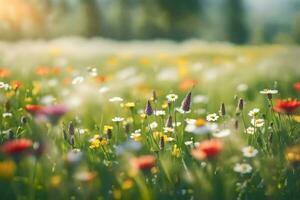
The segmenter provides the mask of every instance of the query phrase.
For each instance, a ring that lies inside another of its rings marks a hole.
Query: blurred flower
[[[66,156],[66,161],[69,166],[74,167],[79,164],[83,156],[82,152],[78,149],[74,149],[70,151],[69,151]]]
[[[8,161],[0,161],[0,178],[8,179],[14,176],[14,175],[16,168],[15,162],[10,160],[6,160]]]
[[[150,129],[154,129],[158,127],[158,123],[157,122],[153,122],[149,124]]]
[[[186,111],[181,108],[182,107],[179,107],[175,108],[176,111],[182,114],[189,113],[192,111],[190,110]]]
[[[191,153],[193,157],[199,160],[208,159],[214,158],[215,157],[222,151],[223,147],[223,146],[222,142],[216,139],[212,139],[210,140],[206,140],[200,143],[198,147],[195,149],[193,149]]]
[[[248,89],[248,85],[243,83],[239,84],[237,87],[237,91],[242,92],[249,90]]]
[[[5,68],[0,68],[0,78],[4,78],[10,76],[11,74],[10,70],[9,70]]]
[[[57,175],[53,176],[52,176],[50,180],[51,186],[56,187],[58,187],[60,185],[61,181],[61,177]]]
[[[296,100],[293,100],[289,99],[287,100],[279,100],[277,101],[275,106],[273,108],[274,111],[287,114],[291,114],[295,113],[300,106],[300,101]]]
[[[96,172],[88,171],[84,170],[84,171],[77,172],[75,175],[75,178],[80,181],[83,182],[90,182],[95,178],[97,174]]]
[[[163,110],[157,110],[153,112],[155,113],[154,114],[157,116],[163,116],[167,113]]]
[[[242,150],[244,157],[249,157],[247,158],[255,157],[257,155],[258,151],[258,150],[251,146],[247,146],[247,147],[242,148]]]
[[[153,114],[153,110],[150,102],[148,99],[145,110],[145,114],[148,116],[151,116]]]
[[[134,183],[131,179],[126,179],[126,180],[122,182],[122,189],[127,190],[133,187]]]
[[[253,135],[255,131],[255,128],[253,127],[249,127],[244,131],[248,134]]]
[[[251,110],[250,110],[248,114],[250,117],[254,117],[259,113],[260,109],[259,108],[255,108]]]
[[[111,120],[114,122],[118,122],[116,123],[124,121],[124,118],[120,117],[115,117]]]
[[[186,122],[188,123],[185,129],[186,132],[193,133],[197,135],[206,134],[210,132],[211,130],[209,126],[204,119],[198,118],[200,119],[194,120],[190,120]]]
[[[203,95],[196,95],[195,97],[194,95],[193,102],[196,103],[204,103],[204,104],[208,102],[208,97]]]
[[[12,113],[4,113],[2,114],[3,118],[8,118],[13,116]]]
[[[172,153],[171,151],[172,156],[178,157],[177,158],[181,156],[181,152],[180,148],[177,147],[177,144],[174,144],[172,148]]]
[[[174,102],[178,99],[178,95],[174,94],[168,94],[166,97],[169,102]]]
[[[119,97],[113,97],[108,100],[111,102],[122,102],[123,100],[123,98]]]
[[[178,88],[180,89],[178,90],[185,91],[192,89],[196,84],[197,86],[198,82],[198,81],[193,79],[186,79],[184,80],[180,83]]]
[[[130,138],[134,140],[134,141],[138,141],[137,142],[142,140],[141,129],[138,129],[134,131],[135,132],[131,134]]]
[[[135,107],[135,103],[133,102],[127,102],[126,104],[125,102],[125,107],[128,108],[134,108]]]
[[[286,160],[290,162],[291,163],[295,164],[299,164],[300,162],[300,144],[299,144],[292,146],[288,148],[287,149],[285,154]]]
[[[296,122],[300,123],[300,115],[294,115],[293,118]]]
[[[261,91],[260,90],[260,94],[273,94],[271,95],[276,94],[278,93],[278,90],[273,90],[275,89],[271,90],[273,89],[265,89]]]
[[[300,91],[300,82],[297,82],[293,84],[293,88],[297,91]]]
[[[11,86],[13,90],[16,90],[20,88],[21,86],[22,88],[23,83],[19,80],[15,80],[11,81]]]
[[[80,76],[75,77],[72,81],[72,84],[75,85],[77,85],[83,82],[84,81],[84,77]]]
[[[2,89],[6,90],[6,91],[11,89],[11,87],[8,83],[0,82],[0,89]]]
[[[252,169],[252,166],[246,163],[241,163],[243,164],[237,163],[234,167],[234,171],[239,173],[244,174],[251,173]]]
[[[217,121],[219,117],[216,113],[212,113],[214,114],[209,114],[206,116],[206,120],[210,122],[213,121]]]
[[[138,157],[134,158],[131,158],[130,163],[133,168],[143,170],[148,170],[155,166],[156,162],[156,157],[151,155],[146,155]]]
[[[49,74],[50,70],[49,67],[45,66],[39,66],[41,67],[37,67],[35,71],[37,75],[41,76],[45,76]]]
[[[35,115],[42,110],[43,106],[41,105],[26,105],[25,108],[26,111],[33,115]]]
[[[106,138],[102,138],[102,137],[98,135],[94,135],[94,137],[89,140],[90,144],[89,148],[91,149],[95,149],[101,147],[99,146],[103,146],[109,144],[109,142]]]
[[[12,140],[5,143],[0,146],[0,152],[4,153],[5,154],[12,155],[16,155],[24,152],[32,147],[32,141],[28,139],[14,139],[16,140]]]
[[[213,136],[219,138],[226,137],[230,135],[231,134],[231,130],[229,129],[223,129],[225,130],[218,131],[213,133]]]
[[[251,122],[251,124],[255,127],[259,128],[264,126],[264,119],[252,119]]]

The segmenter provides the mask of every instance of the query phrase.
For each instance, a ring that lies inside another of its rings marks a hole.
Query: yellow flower
[[[174,156],[178,158],[178,156],[179,158],[181,154],[181,150],[176,146],[178,145],[174,144],[172,150],[172,156]]]
[[[140,118],[145,119],[146,118],[146,114],[144,113],[139,115],[142,117]]]
[[[14,162],[10,160],[6,161],[1,161],[0,164],[0,178],[4,178],[8,179],[14,176],[15,170],[16,170],[16,166]]]
[[[113,130],[113,126],[108,125],[104,125],[104,129],[103,127],[105,133],[107,133],[108,130],[111,130],[109,131]]]
[[[127,190],[133,187],[134,182],[130,179],[125,180],[122,184],[122,189]]]
[[[292,163],[298,163],[299,165],[300,161],[300,144],[299,144],[288,148],[285,155],[287,161],[291,162]]]
[[[15,91],[12,90],[10,91],[5,94],[6,96],[6,97],[10,98],[15,95]]]
[[[51,178],[51,185],[54,187],[56,187],[60,185],[61,181],[61,177],[57,175],[53,176]]]
[[[165,109],[168,107],[168,102],[165,102],[162,104],[162,108]]]
[[[300,123],[300,115],[294,115],[293,118],[296,122]]]
[[[41,88],[41,84],[39,82],[35,81],[34,80],[33,85],[32,94],[35,95],[36,95],[40,92]]]
[[[125,107],[128,108],[134,108],[135,107],[135,103],[133,102],[127,102],[126,104],[125,102]]]
[[[31,103],[32,102],[32,98],[30,97],[26,97],[25,100],[26,103]]]
[[[113,191],[113,195],[114,199],[121,199],[122,195],[121,190],[117,189],[114,189]]]
[[[90,144],[89,148],[92,149],[99,148],[101,146],[107,145],[109,143],[107,139],[103,138],[98,135],[94,135],[94,137],[90,140]]]

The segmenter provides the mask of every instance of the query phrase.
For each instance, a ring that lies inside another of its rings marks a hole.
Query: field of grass
[[[238,46],[222,43],[209,43],[193,40],[182,43],[173,43],[168,41],[130,42],[118,42],[98,39],[86,40],[78,38],[64,38],[50,41],[26,41],[14,43],[0,42],[0,199],[209,199],[248,199],[300,199],[300,115],[299,111],[300,77],[299,47],[291,46]]]

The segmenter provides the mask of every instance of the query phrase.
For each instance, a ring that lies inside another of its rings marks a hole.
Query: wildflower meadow
[[[220,200],[225,199],[253,200],[266,199],[300,199],[300,78],[299,48],[280,45],[250,46],[238,46],[227,44],[205,43],[192,40],[180,43],[158,42],[124,42],[115,48],[116,42],[105,40],[87,40],[76,38],[70,38],[43,42],[27,42],[10,45],[4,42],[0,44],[0,122],[0,199],[192,199]]]

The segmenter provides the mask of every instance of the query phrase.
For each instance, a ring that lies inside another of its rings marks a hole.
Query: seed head
[[[183,111],[188,112],[190,110],[191,102],[191,95],[192,95],[190,91],[186,96],[182,102],[181,107],[181,108]]]
[[[150,102],[148,99],[147,104],[145,109],[145,113],[147,116],[151,116],[153,114],[153,110]]]

